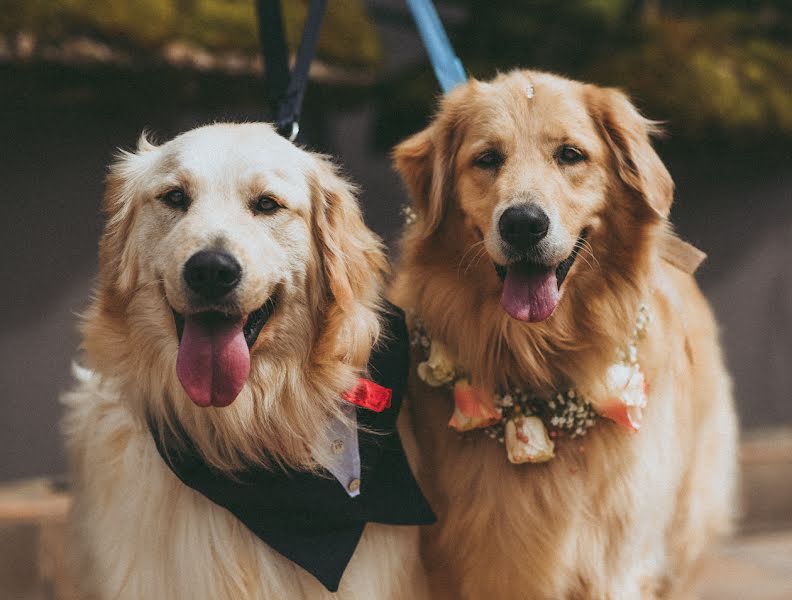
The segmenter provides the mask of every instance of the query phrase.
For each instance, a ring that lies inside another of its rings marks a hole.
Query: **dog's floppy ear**
[[[327,160],[321,158],[313,186],[320,199],[314,203],[314,219],[318,246],[323,263],[323,270],[330,292],[341,309],[347,312],[353,311],[356,301],[366,302],[378,295],[381,281],[386,269],[386,263],[381,241],[365,224],[355,194],[355,187],[338,175],[336,168]]]
[[[437,230],[443,218],[446,208],[449,187],[453,178],[452,171],[453,156],[449,144],[448,126],[438,117],[430,126],[397,145],[394,150],[393,157],[396,169],[402,178],[418,214],[422,237],[429,237]]]
[[[128,242],[135,216],[135,189],[146,166],[150,153],[157,148],[147,139],[145,131],[139,139],[136,152],[122,151],[111,166],[106,180],[105,191],[102,203],[102,210],[105,217],[105,227],[100,241],[99,256],[99,270],[103,284],[113,287],[122,295],[126,295],[133,290],[137,282],[137,274],[135,245]]]
[[[617,173],[626,186],[639,194],[656,215],[664,219],[668,217],[673,199],[674,189],[673,180],[651,144],[650,136],[659,133],[658,124],[642,116],[623,93],[617,89],[589,86],[587,93],[590,112],[599,129],[602,136],[614,158]]]

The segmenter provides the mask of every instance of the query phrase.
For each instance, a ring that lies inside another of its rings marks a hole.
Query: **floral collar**
[[[640,304],[635,326],[626,348],[620,350],[606,373],[608,395],[603,399],[586,398],[574,388],[556,391],[554,396],[540,396],[518,386],[513,386],[491,392],[471,385],[466,371],[456,364],[446,346],[439,341],[430,339],[422,322],[414,317],[410,343],[421,360],[417,368],[418,376],[429,386],[446,388],[453,392],[455,407],[448,426],[461,434],[479,429],[489,437],[505,444],[509,461],[516,464],[546,462],[554,457],[555,440],[566,437],[572,439],[585,436],[601,417],[610,419],[633,431],[638,431],[647,401],[648,385],[638,362],[637,341],[643,337],[652,319],[647,304]]]

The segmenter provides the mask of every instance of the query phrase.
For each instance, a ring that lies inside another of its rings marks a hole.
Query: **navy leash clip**
[[[438,14],[431,0],[406,0],[415,21],[421,37],[428,54],[435,74],[444,93],[467,81],[467,75],[460,60],[455,54]]]
[[[275,114],[274,120],[279,133],[291,141],[296,139],[300,131],[299,122],[305,91],[308,84],[310,66],[316,51],[322,21],[328,0],[311,0],[310,6],[294,67],[290,72],[288,64],[288,48],[284,31],[280,0],[257,0],[257,7],[261,52],[265,67],[265,80],[268,101]],[[467,81],[467,75],[461,62],[454,52],[438,14],[431,0],[406,0],[411,11],[436,76],[444,93]]]
[[[279,134],[291,141],[295,141],[300,131],[299,121],[305,92],[309,79],[310,66],[316,52],[322,21],[326,10],[327,0],[312,0],[306,20],[294,67],[290,72],[288,64],[289,53],[284,31],[280,0],[257,0],[257,12],[261,50],[265,71],[265,82],[268,100],[275,114],[274,120]]]

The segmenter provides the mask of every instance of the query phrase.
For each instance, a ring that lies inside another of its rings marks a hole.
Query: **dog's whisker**
[[[578,239],[575,244],[575,248],[580,251],[586,252],[590,257],[595,264],[598,270],[602,268],[598,260],[593,251],[593,247],[591,245],[587,240],[583,239]],[[582,254],[578,255],[592,268],[594,267],[589,260],[587,260],[586,256]]]
[[[151,287],[158,286],[164,284],[164,278],[160,277],[150,281],[140,284],[133,289],[131,293],[134,294],[144,290]]]
[[[461,269],[466,258],[471,252],[475,250],[477,251],[477,247],[483,246],[485,240],[481,240],[476,242],[467,248],[463,254],[457,266],[457,270]]]
[[[486,249],[483,245],[469,263],[464,271],[463,276],[466,276],[470,268],[478,263],[486,254]]]
[[[584,254],[580,253],[578,256],[590,269],[595,270],[599,270],[599,265],[595,258],[594,261]]]
[[[577,252],[577,257],[581,260],[585,262],[588,267],[592,269],[594,268],[592,264],[588,259],[585,254],[582,254],[581,251],[585,251],[594,258],[592,254],[590,249],[586,247],[586,240],[578,238],[580,239],[576,240],[573,246],[573,252]],[[596,266],[599,266],[598,261]]]
[[[457,271],[461,270],[464,265],[465,267],[464,274],[466,274],[471,264],[475,259],[476,255],[484,248],[484,244],[483,240],[473,244],[468,248],[466,250],[459,262],[457,266]],[[464,264],[465,260],[470,256],[470,260],[468,261],[466,266]],[[471,251],[473,254],[471,257]]]
[[[583,261],[590,269],[594,270],[594,266],[585,255],[579,254],[578,256],[582,262]]]
[[[585,249],[588,254],[588,255],[595,264],[598,269],[601,269],[601,265],[597,257],[594,255],[593,250],[589,249],[590,248],[585,248]]]

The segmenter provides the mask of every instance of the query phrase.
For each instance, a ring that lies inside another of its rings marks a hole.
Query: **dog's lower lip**
[[[251,348],[256,341],[262,329],[274,312],[277,302],[277,296],[273,295],[258,309],[248,314],[248,316],[243,327],[243,332],[248,348]],[[184,315],[172,309],[178,340],[181,341],[185,323],[185,319]],[[211,313],[220,311],[206,311]]]
[[[559,289],[566,278],[578,254],[581,247],[587,236],[588,231],[584,229],[576,241],[572,251],[569,256],[556,267],[556,273],[557,285]],[[495,263],[495,269],[499,278],[503,283],[507,274],[508,265],[502,265]],[[547,266],[548,270],[553,267]]]
[[[248,347],[252,347],[261,331],[272,315],[277,305],[277,296],[275,295],[269,297],[265,303],[258,309],[250,314],[243,328],[243,331]]]
[[[581,247],[585,240],[588,232],[584,229],[579,236],[575,243],[571,254],[563,261],[559,264],[556,270],[557,285],[560,288],[576,259]]]

